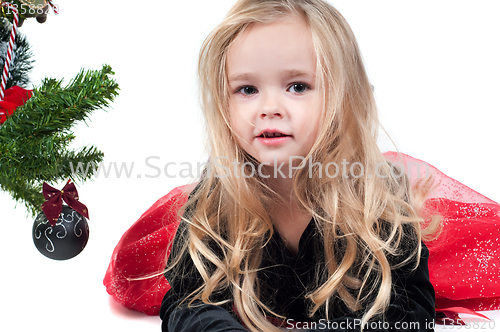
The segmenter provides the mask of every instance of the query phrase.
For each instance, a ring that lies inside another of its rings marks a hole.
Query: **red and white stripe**
[[[14,47],[15,39],[17,33],[19,18],[19,14],[17,8],[10,3],[4,2],[2,4],[3,7],[8,7],[11,12],[12,10],[13,16],[13,25],[11,33],[6,57],[2,76],[2,80],[0,88],[0,101],[4,100],[4,94],[8,77],[9,75],[9,70],[12,59],[13,47]]]
[[[10,65],[12,60],[13,49],[17,32],[19,20],[19,13],[16,6],[15,6],[10,3],[6,2],[2,2],[2,7],[7,7],[13,14],[13,25],[11,33],[6,57],[3,71],[2,76],[2,80],[0,88],[0,101],[4,100],[4,95],[7,81],[9,74]],[[55,14],[59,14],[59,10],[58,5],[55,5],[52,0],[47,0],[47,2],[52,8]]]
[[[51,6],[53,10],[56,15],[59,14],[59,9],[58,5],[55,5],[52,0],[47,0],[47,3]]]

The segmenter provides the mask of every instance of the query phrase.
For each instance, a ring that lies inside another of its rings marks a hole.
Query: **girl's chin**
[[[290,178],[290,172],[289,167],[288,160],[284,161],[280,161],[278,158],[277,164],[274,160],[265,160],[261,161],[259,166],[261,171],[257,170],[261,176],[265,177],[282,178]]]
[[[262,163],[262,168],[267,167],[275,168],[288,169],[289,165],[291,164],[295,166],[296,168],[304,159],[304,157],[298,156],[297,157],[291,156],[275,156],[277,157],[271,156],[267,156],[263,158],[257,158],[257,159],[261,165]]]
[[[263,169],[264,168],[269,168],[280,167],[283,169],[288,166],[289,162],[288,158],[280,157],[267,156],[260,158],[256,158]]]

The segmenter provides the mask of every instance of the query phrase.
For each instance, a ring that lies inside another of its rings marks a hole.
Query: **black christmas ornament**
[[[54,188],[44,182],[42,188],[43,195],[47,201],[43,203],[41,207],[43,212],[39,213],[35,221],[32,234],[35,245],[40,252],[47,257],[57,260],[64,260],[72,258],[79,254],[83,250],[87,243],[89,235],[89,231],[87,220],[89,216],[87,207],[79,201],[79,197],[75,185],[69,180],[62,190]],[[69,205],[63,205],[64,200]]]
[[[87,219],[79,213],[74,210],[67,205],[63,205],[61,214],[53,227],[43,212],[39,213],[34,222],[32,235],[34,243],[39,252],[49,258],[56,260],[64,260],[72,258],[78,255],[86,246],[89,236],[89,229]]]

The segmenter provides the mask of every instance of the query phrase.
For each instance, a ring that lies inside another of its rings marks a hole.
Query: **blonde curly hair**
[[[243,323],[252,331],[280,331],[266,319],[267,314],[280,317],[260,300],[258,273],[262,259],[262,249],[273,234],[271,212],[279,197],[258,174],[252,177],[223,176],[223,166],[230,168],[233,163],[257,163],[237,143],[231,127],[228,108],[229,90],[226,68],[227,53],[234,39],[252,24],[266,24],[290,14],[300,14],[309,26],[317,59],[317,83],[322,89],[323,114],[318,136],[306,160],[310,159],[323,165],[345,161],[352,165],[359,162],[364,168],[364,175],[357,177],[320,177],[316,168],[311,177],[306,166],[293,174],[293,188],[301,209],[311,214],[323,239],[327,276],[322,278],[318,275],[317,288],[305,296],[310,302],[310,316],[322,308],[328,320],[332,298],[337,295],[352,312],[364,308],[364,321],[383,313],[389,304],[391,291],[391,265],[387,256],[401,254],[401,240],[409,231],[414,242],[412,253],[403,262],[420,257],[423,219],[418,216],[418,205],[411,195],[407,178],[397,176],[377,146],[379,122],[371,84],[368,80],[356,40],[347,22],[334,7],[322,0],[239,0],[231,9],[223,21],[207,37],[201,49],[198,63],[201,103],[206,122],[207,148],[210,158],[205,176],[184,207],[193,211],[184,219],[188,224],[188,235],[183,244],[204,281],[204,286],[187,300],[191,303],[195,300],[211,303],[211,295],[217,290],[228,287],[232,292],[235,307]],[[341,259],[337,258],[334,247],[341,240],[346,251]],[[216,244],[222,255],[215,255],[208,242]],[[171,259],[169,269],[173,269],[181,259]],[[376,275],[375,282],[368,282],[368,275]],[[367,174],[379,174],[372,177]]]

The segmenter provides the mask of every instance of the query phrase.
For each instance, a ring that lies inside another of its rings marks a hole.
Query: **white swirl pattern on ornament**
[[[62,223],[72,224],[76,218],[76,222],[73,228],[73,232],[76,237],[81,237],[83,233],[83,228],[78,226],[82,218],[76,211],[73,211],[69,214],[61,213],[60,217],[58,221],[54,227],[49,227],[45,229],[44,235],[48,242],[45,247],[47,251],[52,253],[55,249],[54,245],[49,236],[50,236],[55,228],[61,225],[62,229],[56,233],[56,238],[63,239],[67,236],[68,232],[64,224]],[[41,225],[45,225],[50,222],[46,218],[44,214],[40,214],[37,219],[45,219],[38,224],[36,228],[34,233],[36,240],[40,239],[42,232],[38,229]],[[64,231],[64,235],[60,234]]]
[[[79,233],[77,233],[77,227],[82,219],[81,215],[77,214],[76,213],[77,220],[74,226],[73,231],[76,237],[81,237],[83,233],[83,231],[81,227],[78,229]],[[73,211],[72,216],[74,219],[76,211]]]
[[[48,252],[52,252],[56,249],[55,248],[52,242],[47,234],[48,231],[49,235],[52,234],[52,228],[47,228],[44,233],[45,236],[48,241],[48,243],[46,245],[46,249]],[[50,248],[49,246],[50,244]]]
[[[60,235],[61,233],[61,231],[59,231],[56,233],[56,237],[60,239],[62,239],[66,237],[67,236],[67,232],[66,228],[62,223],[67,220],[64,219],[64,213],[61,213],[60,219],[58,221],[54,227],[61,226],[64,231],[64,235]]]

